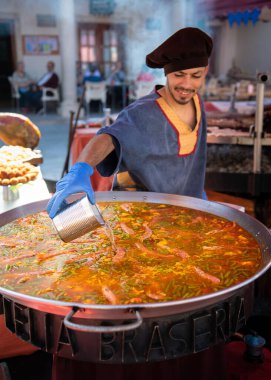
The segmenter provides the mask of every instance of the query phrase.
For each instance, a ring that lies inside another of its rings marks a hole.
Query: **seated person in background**
[[[84,74],[83,81],[83,83],[88,82],[98,82],[103,81],[103,77],[98,67],[94,64],[90,64],[88,68],[86,70]]]
[[[31,87],[31,91],[27,94],[28,100],[29,105],[33,108],[34,108],[35,112],[38,112],[43,108],[41,99],[42,97],[42,88],[51,88],[55,89],[58,88],[59,84],[59,79],[58,75],[54,72],[55,66],[54,62],[50,61],[48,61],[47,66],[47,72],[37,81],[36,85],[32,85]],[[46,94],[46,95],[51,96],[53,95],[51,91],[47,89]]]
[[[122,67],[122,63],[121,61],[117,61],[112,67],[110,76],[108,77],[107,82],[111,85],[119,85],[125,82],[126,76],[125,72]]]
[[[100,70],[96,64],[92,63],[90,63],[86,69],[84,74],[83,81],[83,85],[85,85],[85,83],[96,83],[103,82],[104,80],[104,78]],[[100,105],[100,101],[98,100],[93,100],[91,103],[90,107],[91,112],[98,112]]]
[[[52,61],[48,61],[47,66],[47,73],[46,73],[41,77],[37,83],[37,86],[42,87],[48,87],[56,89],[57,88],[59,84],[59,80],[58,75],[54,72],[55,66],[54,62]]]
[[[18,62],[17,65],[16,69],[12,76],[12,80],[15,87],[16,86],[20,95],[20,103],[19,103],[21,108],[25,108],[28,107],[28,102],[27,95],[30,90],[30,86],[33,84],[33,80],[31,78],[25,71],[25,67],[23,62]]]
[[[126,75],[124,70],[122,67],[122,63],[123,62],[119,61],[114,64],[113,65],[111,69],[111,73],[107,79],[107,82],[110,86],[107,91],[107,104],[111,104],[111,106],[119,108],[126,106],[126,104],[123,104],[123,91],[128,91],[121,86],[125,83]],[[125,98],[126,100],[127,98],[127,92]]]

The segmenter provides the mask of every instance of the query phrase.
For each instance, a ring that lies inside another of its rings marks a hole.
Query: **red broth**
[[[173,301],[208,294],[237,284],[251,277],[258,270],[261,260],[260,248],[254,237],[236,223],[208,213],[172,205],[134,202],[126,203],[99,203],[99,205],[114,234],[116,249],[114,250],[103,226],[70,243],[63,243],[54,230],[47,213],[42,212],[18,219],[0,228],[0,286],[24,294],[56,300],[94,304],[128,304]]]

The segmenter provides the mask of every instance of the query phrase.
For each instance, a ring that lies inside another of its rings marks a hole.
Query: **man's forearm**
[[[107,134],[100,134],[102,135],[97,135],[92,139],[89,142],[84,148],[80,154],[77,160],[77,162],[85,162],[94,167],[98,164],[114,150],[114,147],[111,136]]]

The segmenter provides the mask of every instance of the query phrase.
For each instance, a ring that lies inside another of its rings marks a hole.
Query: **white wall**
[[[26,0],[28,1],[17,0],[18,4],[18,10],[20,13],[21,35],[58,35],[58,21],[55,27],[37,27],[36,16],[37,14],[54,15],[57,17],[57,13],[56,2],[52,0]],[[60,55],[32,56],[27,55],[23,55],[23,59],[25,63],[27,69],[29,73],[33,78],[33,79],[38,80],[45,71],[46,73],[46,63],[50,60],[55,61],[55,70],[61,78]]]
[[[216,75],[226,75],[227,72],[232,65],[233,59],[237,65],[236,58],[238,47],[237,28],[230,28],[226,20],[220,27],[214,29],[214,34],[219,34],[216,36],[214,36],[216,45],[216,54],[215,61]]]
[[[116,5],[114,14],[109,17],[103,16],[94,16],[89,13],[89,0],[74,0],[75,8],[75,17],[76,23],[83,22],[112,23],[122,23],[126,25],[126,64],[128,77],[132,79],[136,77],[140,71],[142,66],[145,62],[145,57],[149,53],[173,33],[180,28],[192,23],[193,17],[193,8],[190,0],[115,0]],[[60,55],[47,56],[34,56],[24,55],[22,48],[22,40],[21,36],[26,34],[35,35],[57,35],[59,32],[60,15],[58,13],[58,0],[0,0],[0,10],[1,18],[10,18],[15,19],[16,33],[16,43],[17,59],[25,62],[27,72],[36,80],[45,72],[47,60],[53,60],[56,64],[56,71],[61,79],[61,59]],[[49,14],[56,15],[57,19],[57,23],[56,27],[38,27],[36,24],[36,14]],[[148,21],[157,22],[158,27],[148,28]],[[76,55],[78,60],[78,46]]]
[[[128,77],[132,79],[136,77],[140,71],[143,64],[145,64],[145,57],[174,31],[171,21],[172,17],[171,11],[172,9],[171,3],[166,0],[142,0],[138,1],[132,0],[117,0],[115,12],[110,18],[110,22],[117,23],[121,22],[126,24],[126,63],[128,73]],[[148,29],[147,24],[150,19],[160,25],[160,28]]]
[[[136,77],[145,61],[145,56],[175,31],[172,21],[172,2],[165,0],[115,0],[116,5],[114,14],[109,17],[95,16],[89,14],[89,0],[80,0],[75,3],[76,11],[76,18],[77,22],[88,22],[111,23],[121,23],[126,25],[126,66],[128,73],[128,77],[131,79]],[[155,20],[161,25],[161,29],[155,30],[146,29],[147,19]]]
[[[142,0],[139,8],[137,2],[132,0],[129,0],[130,3],[129,8],[129,13],[127,13],[127,19],[128,31],[127,51],[126,55],[127,59],[127,67],[129,67],[129,74],[132,79],[137,76],[143,64],[145,64],[145,56],[154,49],[173,33],[175,30],[172,29],[171,21],[171,8],[165,1],[160,1],[158,5],[156,0]],[[161,25],[161,29],[147,29],[146,25],[149,18],[152,19]]]
[[[235,23],[231,29],[228,23],[226,20],[221,28],[221,36],[217,44],[217,57],[218,62],[217,66],[217,75],[221,75],[226,74],[231,65],[233,60],[235,61],[236,65],[242,69],[242,71],[255,76],[257,71],[269,71],[271,74],[271,22],[264,23],[264,22],[259,21],[254,27],[250,21],[247,26],[242,24],[238,27]]]
[[[192,0],[115,0],[116,6],[114,14],[110,17],[90,15],[89,10],[89,0],[75,0],[75,16],[76,22],[125,23],[127,33],[126,38],[127,42],[126,49],[126,65],[128,72],[128,77],[132,79],[138,74],[145,61],[145,56],[178,29],[185,26],[200,26],[194,18],[195,12]],[[271,45],[270,41],[271,31],[271,22],[265,23],[260,21],[254,27],[252,24],[229,27],[227,20],[219,27],[213,29],[219,34],[216,44],[216,60],[215,65],[216,75],[224,75],[231,66],[233,60],[246,72],[253,74],[257,71],[271,71]],[[47,60],[53,60],[56,64],[56,71],[61,79],[61,55],[43,56],[32,56],[24,55],[22,49],[22,34],[58,35],[60,22],[58,11],[58,0],[0,0],[0,19],[15,19],[15,32],[17,59],[25,62],[27,71],[36,80],[45,72]],[[57,27],[37,27],[36,20],[36,14],[50,14],[57,16]],[[147,22],[150,18],[160,24],[160,28],[147,29]],[[76,59],[78,59],[78,47],[76,52],[71,52],[72,58],[77,54]]]
[[[263,23],[265,22],[258,22],[254,27],[250,22],[248,26],[242,26],[242,28],[238,28],[237,36],[238,46],[236,57],[236,60],[245,71],[256,74],[257,71],[266,71],[268,70],[271,74],[271,22]]]
[[[15,30],[16,52],[17,61],[24,61],[27,71],[34,80],[38,79],[46,70],[46,65],[47,61],[52,60],[56,63],[56,70],[61,76],[60,69],[60,56],[58,55],[34,56],[24,55],[22,45],[22,36],[28,34],[33,35],[37,34],[42,35],[58,35],[58,28],[44,28],[36,26],[36,14],[55,14],[55,0],[46,0],[46,8],[44,8],[44,0],[0,0],[0,17],[2,20],[11,19],[15,20]]]

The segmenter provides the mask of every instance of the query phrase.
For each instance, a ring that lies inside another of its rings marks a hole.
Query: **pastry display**
[[[33,149],[23,147],[21,146],[16,146],[8,145],[10,146],[5,145],[0,148],[0,163],[15,162],[25,162],[34,163],[31,161],[36,161],[41,160],[41,155],[36,151],[31,150]]]
[[[36,167],[28,163],[16,163],[12,162],[8,163],[1,163],[0,161],[0,185],[5,186],[10,185],[14,185],[26,183],[35,179],[36,179],[39,173],[39,169]]]

